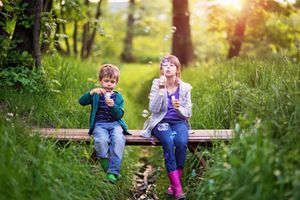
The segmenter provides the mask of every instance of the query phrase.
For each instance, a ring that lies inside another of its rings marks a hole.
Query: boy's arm
[[[80,105],[84,106],[92,103],[92,97],[94,96],[89,93],[91,92],[87,92],[85,93],[80,97],[79,102]]]
[[[122,119],[122,118],[124,114],[124,109],[123,111],[124,105],[124,101],[121,95],[119,94],[118,100],[117,97],[115,103],[114,101],[114,106],[110,108],[112,109],[110,110],[112,115],[115,120],[119,120]]]

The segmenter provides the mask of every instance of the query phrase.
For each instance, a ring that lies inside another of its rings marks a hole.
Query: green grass
[[[298,133],[300,126],[300,96],[299,83],[300,71],[299,64],[291,62],[286,58],[274,57],[269,59],[259,60],[247,58],[237,59],[227,62],[184,71],[184,77],[191,77],[191,82],[194,87],[193,94],[193,116],[191,122],[193,128],[234,128],[239,138],[228,145],[216,145],[212,150],[203,152],[209,157],[208,168],[202,177],[190,177],[189,182],[198,182],[189,186],[188,199],[299,199],[300,177],[299,165],[300,159],[300,137]],[[200,74],[198,79],[192,77]],[[192,173],[190,168],[187,173]]]
[[[300,183],[300,142],[299,133],[300,111],[300,73],[299,63],[294,63],[283,57],[272,57],[263,59],[241,58],[221,63],[212,63],[186,69],[183,73],[183,80],[192,84],[193,117],[191,119],[192,129],[209,128],[234,128],[238,137],[228,145],[216,144],[210,149],[199,149],[208,160],[208,167],[204,172],[199,170],[198,161],[189,152],[184,172],[183,185],[189,199],[299,199]],[[94,165],[89,162],[89,156],[92,151],[92,145],[70,143],[66,145],[58,145],[53,141],[43,140],[38,137],[32,137],[30,127],[55,127],[88,128],[89,107],[83,107],[78,104],[78,98],[85,92],[97,86],[98,64],[54,56],[44,58],[45,83],[48,90],[44,93],[31,93],[21,90],[0,88],[0,107],[2,111],[0,123],[0,160],[0,197],[4,199],[57,199],[125,199],[130,197],[131,180],[136,168],[135,164],[142,155],[144,147],[127,147],[122,168],[123,179],[115,186],[104,183],[104,175],[98,164]],[[140,129],[145,119],[142,115],[143,110],[148,108],[148,96],[152,79],[158,75],[157,63],[152,64],[118,64],[121,70],[120,82],[117,87],[125,99],[125,120],[131,129]],[[161,147],[146,147],[150,152],[149,160],[158,170],[156,191],[160,199],[170,199],[164,193],[168,183],[162,155]]]

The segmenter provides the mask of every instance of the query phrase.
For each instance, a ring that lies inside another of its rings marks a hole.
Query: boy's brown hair
[[[100,67],[99,76],[99,80],[101,81],[104,77],[115,78],[116,78],[117,83],[118,82],[120,73],[118,67],[114,65],[110,64],[104,64]]]

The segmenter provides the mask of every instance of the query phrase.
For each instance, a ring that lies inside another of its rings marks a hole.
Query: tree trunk
[[[47,27],[44,31],[45,37],[45,39],[49,40],[46,42],[44,42],[43,40],[41,48],[42,53],[46,53],[49,50],[50,46],[49,38],[51,33],[51,30],[48,28]],[[52,8],[53,2],[53,0],[45,0],[43,4],[43,12],[46,12],[50,14]]]
[[[35,0],[35,16],[34,20],[33,37],[33,56],[35,59],[35,65],[36,67],[40,67],[41,63],[41,54],[40,37],[41,19],[41,14],[43,6],[43,0]]]
[[[73,39],[74,49],[73,47],[74,53],[77,57],[78,52],[77,43],[78,26],[78,22],[76,19],[74,23]]]
[[[122,53],[121,56],[122,61],[127,62],[132,62],[134,59],[132,53],[133,34],[134,24],[135,18],[134,20],[135,4],[135,0],[130,0],[128,15],[127,22],[127,27],[126,36],[124,40],[124,48]]]
[[[86,51],[85,58],[88,58],[89,57],[91,52],[92,46],[94,42],[95,37],[98,23],[99,18],[101,15],[101,6],[102,0],[100,0],[97,5],[97,8],[95,17],[96,21],[95,20],[93,31],[88,41],[87,42]]]
[[[85,53],[87,49],[87,44],[89,32],[89,22],[86,22],[83,27],[82,40],[81,56],[81,59],[84,59],[85,58],[85,54],[87,53]],[[84,0],[84,5],[88,6],[89,4],[89,0]],[[87,13],[88,19],[90,16],[90,14],[88,10]]]
[[[66,35],[66,26],[67,25],[63,24],[62,25],[63,30],[64,38],[67,50],[66,48],[66,54],[69,55],[70,55],[70,46],[68,41],[68,37],[65,37]]]
[[[192,62],[194,58],[193,46],[192,43],[190,26],[189,21],[188,0],[173,0],[173,26],[174,34],[173,32],[172,50],[172,54],[176,56],[184,66]]]
[[[58,36],[60,32],[60,25],[58,22],[56,25],[56,28],[54,36],[54,46],[55,48],[60,54],[65,55],[66,55],[66,53],[60,45],[59,38],[59,36]],[[57,20],[57,15],[56,13],[52,14],[54,15],[55,21],[57,21],[56,18]]]
[[[33,55],[33,25],[29,26],[31,27],[26,27],[18,20],[17,20],[13,35],[12,40],[16,41],[20,41],[16,44],[16,50],[20,53],[26,51],[30,54]],[[26,17],[34,16],[35,12],[35,5],[34,0],[23,0],[22,3],[27,3],[28,5],[24,11],[24,15],[28,16]]]
[[[20,41],[16,43],[16,49],[20,54],[26,51],[30,54],[32,55],[35,60],[36,67],[39,67],[40,65],[41,60],[39,39],[40,27],[40,22],[42,6],[42,0],[23,0],[22,3],[26,3],[29,5],[25,8],[24,12],[24,16],[25,15],[29,18],[34,15],[34,21],[31,26],[27,27],[26,27],[18,20],[17,20],[15,28],[13,35],[12,40],[16,41]]]
[[[242,44],[244,37],[247,21],[248,14],[247,10],[248,6],[247,5],[249,4],[244,3],[243,8],[238,18],[238,20],[235,26],[235,29],[234,34],[230,40],[229,41],[229,45],[230,45],[227,57],[227,59],[231,59],[236,56],[239,56],[240,51],[242,46]]]

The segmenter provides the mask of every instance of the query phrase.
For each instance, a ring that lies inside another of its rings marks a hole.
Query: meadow
[[[291,199],[295,200],[300,198],[300,138],[299,134],[300,118],[300,64],[284,56],[275,55],[264,58],[243,57],[224,62],[203,63],[186,68],[181,77],[192,85],[193,116],[190,121],[193,129],[231,128],[235,130],[236,138],[228,145],[216,143],[209,149],[199,149],[208,161],[207,169],[200,171],[196,159],[189,153],[184,174],[183,185],[188,199]],[[143,147],[127,147],[121,173],[123,177],[116,186],[104,182],[105,176],[98,163],[91,163],[90,158],[93,146],[81,143],[60,144],[55,141],[42,139],[31,130],[36,127],[88,128],[89,108],[80,106],[77,101],[83,93],[98,85],[97,76],[99,65],[88,61],[84,62],[74,59],[54,55],[43,58],[43,71],[23,77],[28,87],[15,88],[1,87],[0,98],[1,115],[0,120],[0,199],[131,199],[132,177],[137,168],[136,163],[141,156]],[[158,63],[153,62],[146,64],[118,64],[121,71],[121,78],[117,88],[125,98],[125,119],[130,129],[141,129],[146,118],[142,115],[148,104],[148,94],[152,79],[158,75]],[[155,190],[160,199],[169,199],[164,193],[168,183],[163,164],[162,153],[160,147],[147,147],[149,153],[149,160],[158,170],[158,177]]]

